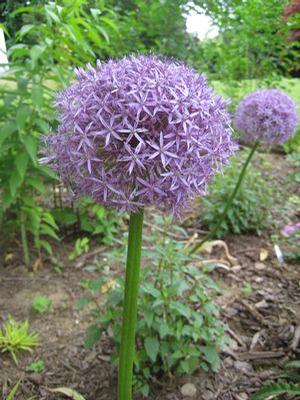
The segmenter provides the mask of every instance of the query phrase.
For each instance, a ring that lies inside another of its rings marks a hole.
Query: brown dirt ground
[[[300,329],[300,266],[288,264],[279,265],[274,253],[273,245],[269,239],[270,235],[267,231],[262,237],[251,235],[230,236],[225,239],[231,255],[238,260],[234,263],[230,264],[222,246],[214,248],[212,253],[204,255],[206,259],[218,259],[217,267],[212,273],[213,278],[220,283],[224,293],[216,300],[220,306],[222,320],[229,326],[228,333],[232,340],[231,346],[223,352],[220,372],[216,374],[208,374],[200,371],[194,375],[153,384],[150,399],[171,400],[183,399],[179,389],[185,381],[193,383],[197,389],[197,400],[246,400],[265,382],[276,377],[281,368],[288,360],[300,359],[300,350],[299,343],[295,344],[295,332]],[[88,400],[116,400],[116,372],[110,367],[109,360],[112,345],[104,339],[92,349],[85,349],[83,345],[84,332],[90,322],[86,312],[75,308],[75,302],[85,293],[79,282],[98,276],[96,272],[88,272],[81,267],[95,261],[101,261],[101,251],[79,262],[67,265],[60,274],[56,272],[50,262],[46,260],[40,270],[34,273],[27,271],[22,265],[19,241],[8,243],[2,241],[1,255],[3,262],[0,266],[0,325],[10,314],[17,320],[23,321],[29,319],[31,328],[38,332],[41,344],[32,354],[26,353],[18,356],[19,364],[15,365],[8,354],[0,354],[0,395],[4,399],[19,377],[24,374],[23,382],[15,399],[20,400],[36,399],[41,400],[60,399],[64,398],[57,394],[50,393],[48,389],[62,386],[75,388]],[[280,155],[268,155],[267,159],[274,167],[268,174],[282,185],[286,185],[286,177],[292,169]],[[52,310],[39,317],[31,310],[31,301],[38,294],[44,295],[52,300]],[[66,260],[73,244],[66,241],[57,246],[56,254],[59,259]],[[42,358],[47,366],[41,374],[28,372],[28,364]],[[261,249],[268,250],[268,256],[264,261],[260,260]],[[288,187],[289,192],[296,193],[300,188]],[[190,225],[191,236],[198,228]]]

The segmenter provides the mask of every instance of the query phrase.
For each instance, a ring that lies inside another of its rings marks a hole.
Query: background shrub
[[[268,226],[270,217],[270,208],[272,203],[271,186],[266,180],[258,168],[252,164],[250,165],[240,188],[233,202],[233,204],[217,233],[218,238],[230,233],[240,234],[239,233],[255,232],[259,235],[264,227]],[[230,164],[223,172],[218,174],[210,185],[208,195],[201,199],[202,204],[201,219],[207,226],[210,230],[214,228],[222,214],[227,202],[228,198],[233,191],[239,176],[241,168],[245,160],[247,151],[240,153],[232,159]]]

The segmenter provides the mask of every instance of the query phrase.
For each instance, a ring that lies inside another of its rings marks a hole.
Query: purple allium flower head
[[[298,119],[296,109],[296,105],[288,95],[281,91],[273,89],[262,89],[248,94],[239,104],[236,111],[234,124],[238,131],[244,133],[247,141],[259,140],[263,141],[266,145],[282,144],[295,134]]]
[[[208,86],[204,77],[185,65],[167,60],[162,60],[152,56],[130,56],[117,61],[111,60],[102,65],[98,61],[95,70],[91,65],[87,65],[87,71],[80,68],[76,71],[77,82],[62,92],[56,99],[60,123],[56,134],[46,136],[46,147],[47,157],[43,160],[49,163],[59,174],[67,186],[72,187],[74,194],[87,196],[102,204],[131,212],[137,211],[140,207],[151,205],[170,213],[179,213],[195,195],[205,193],[206,185],[213,175],[236,149],[229,126],[229,115],[226,109],[227,103]]]

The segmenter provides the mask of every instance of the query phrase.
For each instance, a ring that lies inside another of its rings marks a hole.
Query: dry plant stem
[[[127,258],[124,299],[123,314],[123,319],[119,366],[118,389],[118,400],[132,400],[132,387],[133,365],[135,346],[135,336],[137,313],[138,290],[141,254],[143,217],[143,209],[138,212],[130,215]]]
[[[259,141],[256,141],[251,149],[251,150],[245,162],[241,171],[235,187],[232,193],[228,199],[225,207],[223,212],[220,217],[218,222],[212,230],[197,244],[191,249],[190,254],[194,254],[197,250],[203,246],[203,244],[215,236],[223,222],[230,208],[232,207],[233,201],[241,185],[246,172],[248,167],[257,148],[259,144]]]

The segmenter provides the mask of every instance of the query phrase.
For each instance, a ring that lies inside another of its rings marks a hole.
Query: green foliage
[[[33,362],[29,365],[28,370],[35,373],[42,373],[45,369],[45,364],[44,360],[40,359],[37,359],[39,360]]]
[[[84,238],[80,238],[76,240],[75,245],[73,250],[68,257],[71,261],[75,259],[84,253],[87,253],[89,249],[89,238],[85,237]]]
[[[19,323],[11,318],[4,323],[2,329],[0,327],[0,352],[9,352],[17,365],[17,356],[16,356],[19,351],[27,351],[32,352],[32,348],[38,345],[38,335],[34,332],[29,332],[29,324],[27,320],[23,323]]]
[[[114,236],[120,223],[120,215],[115,211],[108,210],[101,205],[93,203],[88,199],[82,198],[70,207],[62,207],[54,209],[52,213],[57,223],[63,228],[67,229],[76,225],[77,225],[79,232],[83,232],[90,235],[94,235],[101,238],[102,242],[109,245],[113,243]]]
[[[300,395],[300,385],[299,385],[280,382],[276,383],[272,383],[265,386],[257,392],[251,397],[251,400],[262,400],[269,399],[271,395],[273,399],[274,398],[277,397],[283,394],[294,395]]]
[[[243,182],[233,202],[233,204],[219,230],[217,236],[221,237],[231,232],[236,234],[250,232],[255,232],[260,235],[262,229],[269,224],[270,211],[272,199],[271,195],[272,191],[270,186],[257,167],[250,165],[247,171]],[[201,218],[211,231],[216,225],[225,208],[228,199],[234,188],[240,173],[240,170],[245,158],[241,151],[237,156],[233,158],[229,166],[223,172],[218,174],[210,185],[207,196],[202,199],[202,207]]]
[[[32,301],[32,309],[36,312],[40,314],[42,314],[50,310],[52,306],[52,304],[51,300],[46,297],[42,295],[36,295]]]
[[[218,319],[218,310],[211,297],[218,293],[219,289],[208,275],[208,268],[195,266],[195,262],[200,260],[198,256],[189,257],[185,251],[183,242],[175,241],[169,235],[175,234],[186,238],[186,232],[181,228],[172,226],[169,218],[156,217],[155,223],[152,234],[143,238],[150,245],[143,252],[143,256],[146,262],[141,274],[138,302],[138,316],[136,343],[136,351],[134,363],[135,379],[135,390],[147,396],[149,389],[149,378],[153,376],[190,374],[200,368],[217,371],[219,366],[219,351],[224,345],[226,341],[222,324]],[[89,348],[105,333],[112,331],[116,347],[112,359],[113,365],[117,363],[118,351],[120,339],[124,281],[118,277],[115,282],[102,276],[99,280],[85,282],[84,286],[90,291],[91,295],[79,300],[76,306],[80,308],[90,304],[96,304],[92,311],[95,316],[94,322],[87,331],[85,343]],[[123,264],[124,250],[123,246],[107,256],[107,265],[118,263]],[[108,293],[105,306],[97,306],[97,300],[99,293]]]
[[[294,396],[296,395],[300,395],[300,385],[294,383],[278,382],[274,382],[269,384],[265,385],[251,397],[251,400],[262,400],[271,398],[275,398],[281,395],[285,394]],[[300,360],[295,360],[287,363],[285,366],[286,373],[280,375],[278,378],[284,378],[290,380],[288,381],[300,382]]]
[[[63,0],[59,2],[40,2],[17,8],[10,15],[11,27],[15,18],[20,25],[20,20],[24,21],[18,32],[14,32],[14,40],[8,51],[11,68],[1,74],[0,125],[1,129],[0,148],[0,186],[2,193],[2,201],[0,207],[0,219],[5,225],[20,226],[25,263],[29,265],[28,232],[32,234],[37,251],[44,249],[50,253],[51,249],[47,236],[57,239],[55,222],[40,200],[41,196],[45,198],[49,196],[49,184],[54,182],[55,176],[48,168],[38,163],[38,149],[41,135],[55,128],[56,122],[52,104],[56,90],[68,84],[74,67],[110,54],[110,37],[119,34],[115,23],[116,15],[100,1],[95,1],[95,8],[89,8],[87,2],[81,1],[75,3],[70,0]]]
[[[295,67],[299,62],[299,55],[295,54],[295,44],[286,40],[290,33],[291,26],[282,18],[284,5],[288,3],[288,0],[251,0],[242,2],[238,0],[229,0],[225,2],[221,0],[203,1],[199,4],[212,19],[219,29],[219,35],[216,39],[207,41],[204,46],[204,58],[208,67],[214,74],[217,79],[235,80],[256,78],[263,79],[272,80],[284,71],[289,72],[292,58]]]
[[[296,152],[300,153],[300,129],[298,129],[294,137],[287,141],[283,146],[286,153],[291,153]]]

